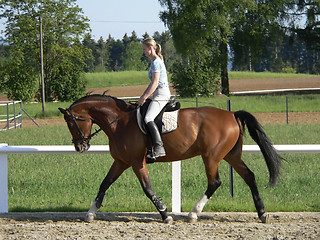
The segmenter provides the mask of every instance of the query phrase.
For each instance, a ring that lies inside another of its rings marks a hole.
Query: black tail
[[[265,159],[268,168],[269,174],[269,185],[272,186],[276,185],[280,177],[280,172],[282,164],[282,157],[279,156],[268,137],[266,135],[261,126],[255,117],[251,114],[245,111],[238,111],[234,113],[236,119],[239,119],[242,125],[244,131],[246,125],[249,131],[250,135],[260,148],[261,151]]]

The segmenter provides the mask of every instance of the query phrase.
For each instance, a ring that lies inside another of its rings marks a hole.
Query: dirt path
[[[234,79],[229,81],[230,86],[230,90],[231,92],[242,91],[263,90],[278,89],[283,89],[306,88],[320,88],[320,75],[319,77],[305,78],[284,78],[278,79],[280,78],[262,79]]]
[[[99,213],[96,221],[89,223],[83,221],[85,213],[10,213],[8,214],[0,214],[0,239],[127,239],[209,239],[320,239],[320,213],[269,213],[269,222],[265,224],[260,223],[257,218],[255,213],[203,213],[200,220],[196,223],[190,223],[186,222],[186,214],[182,214],[174,216],[175,221],[170,226],[161,222],[158,214],[154,213]]]

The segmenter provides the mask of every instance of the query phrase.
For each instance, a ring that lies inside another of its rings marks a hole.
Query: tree
[[[165,31],[160,34],[159,32],[155,32],[153,36],[153,38],[156,42],[160,44],[162,49],[162,53],[166,67],[167,71],[172,72],[173,70],[173,66],[175,62],[181,62],[181,55],[177,54],[176,50],[175,49],[173,41],[170,35],[169,31]]]
[[[320,0],[299,0],[297,6],[296,10],[294,13],[294,17],[292,18],[294,27],[293,31],[297,34],[297,38],[303,41],[306,45],[307,50],[309,56],[305,59],[308,63],[307,68],[307,72],[311,73],[320,74]],[[302,23],[304,19],[304,25]]]
[[[36,79],[39,79],[40,67],[39,24],[39,17],[41,16],[43,20],[44,63],[44,69],[46,96],[46,100],[57,99],[69,100],[77,98],[83,93],[84,84],[80,79],[79,66],[84,67],[85,59],[88,54],[88,50],[79,44],[79,38],[89,29],[88,20],[83,16],[83,12],[76,4],[76,0],[50,0],[46,1],[34,0],[24,0],[20,1],[12,0],[0,0],[1,12],[0,17],[7,19],[5,32],[6,36],[6,41],[10,46],[10,61],[8,62],[6,75],[9,79],[13,77],[14,69],[19,68],[22,73],[29,73],[15,80],[15,85],[8,84],[9,93],[13,93],[8,97],[15,99],[22,98],[26,100],[33,98],[30,93],[30,86],[38,86]],[[71,91],[59,91],[55,86],[64,86],[72,78],[73,85]],[[20,86],[20,95],[16,94],[17,86]],[[61,92],[68,95],[61,96]],[[81,57],[77,60],[74,56]],[[66,64],[62,69],[62,64]]]
[[[110,57],[108,65],[108,70],[113,71],[120,71],[122,67],[122,61],[121,57],[124,50],[124,45],[122,41],[118,39],[119,40],[116,40],[109,35],[109,37],[107,40],[107,46],[108,50],[110,53]]]
[[[196,62],[206,63],[211,72],[216,74],[219,72],[222,79],[222,93],[229,94],[227,70],[228,52],[227,46],[228,38],[232,33],[232,29],[233,17],[241,14],[247,7],[249,1],[244,0],[240,1],[226,0],[228,1],[216,0],[160,0],[161,4],[167,7],[167,10],[162,12],[160,16],[168,27],[173,38],[176,50],[183,55],[183,58],[187,59],[185,66],[187,72],[192,71],[196,69],[201,70],[201,68],[190,69],[190,66],[194,66]],[[218,75],[211,76],[211,81],[218,81]],[[201,77],[193,81],[203,81],[205,77]],[[197,91],[201,89],[193,89]],[[202,92],[194,92],[194,94]],[[202,84],[196,84],[199,86]]]
[[[211,59],[206,59],[203,57],[199,57],[197,61],[190,61],[187,68],[185,66],[182,62],[176,62],[173,67],[171,72],[172,74],[172,78],[173,86],[180,95],[182,97],[194,97],[196,93],[206,96],[211,96],[209,95],[215,92],[219,89],[218,81],[212,81],[218,73],[211,71],[214,69],[207,63],[210,63]]]
[[[89,53],[90,57],[86,59],[86,65],[84,69],[85,72],[89,72],[94,71],[95,68],[98,64],[98,58],[99,58],[95,40],[92,37],[90,33],[86,33],[88,34],[85,34],[83,40],[82,39],[82,44],[86,49],[90,50]]]
[[[123,65],[122,71],[123,70],[138,70],[138,71],[142,70],[146,70],[147,66],[147,62],[141,60],[143,56],[142,48],[140,43],[135,41],[133,41],[129,43],[124,52],[121,58]]]
[[[2,92],[6,91],[6,86],[5,69],[4,65],[6,65],[7,60],[9,56],[9,49],[8,45],[3,42],[0,40],[1,43],[0,48],[0,92]]]
[[[282,62],[278,54],[280,50],[282,42],[281,40],[284,33],[284,29],[281,25],[283,20],[286,20],[288,16],[287,11],[292,7],[291,0],[279,0],[275,1],[255,1],[254,5],[245,12],[241,17],[235,18],[233,33],[229,41],[230,47],[233,53],[233,65],[235,70],[263,71],[271,69],[270,63],[275,70],[276,65],[279,69]],[[273,64],[269,60],[271,55],[274,59]]]
[[[35,84],[37,80],[36,75],[37,77],[37,72],[35,72],[34,68],[30,68],[26,67],[26,65],[23,61],[24,57],[23,56],[24,52],[17,50],[10,53],[14,56],[10,59],[11,61],[6,62],[4,74],[6,79],[5,84],[7,92],[7,95],[9,99],[17,100],[28,101],[33,98],[34,98],[34,94],[37,89],[36,84]]]
[[[107,46],[102,37],[101,36],[96,45],[97,49],[97,58],[98,56],[97,62],[98,66],[97,66],[99,71],[100,68],[100,71],[105,71],[106,69],[106,64],[108,61],[109,56],[110,58],[110,53],[107,48]],[[96,70],[97,72],[97,67]]]

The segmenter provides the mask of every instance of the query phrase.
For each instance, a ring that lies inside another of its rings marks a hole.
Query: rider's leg
[[[147,126],[152,139],[153,144],[154,148],[154,156],[155,158],[163,156],[165,156],[165,152],[162,141],[161,136],[157,127],[154,121],[154,120],[161,111],[165,105],[166,105],[167,101],[154,100],[153,99],[148,108],[147,113],[144,120]]]

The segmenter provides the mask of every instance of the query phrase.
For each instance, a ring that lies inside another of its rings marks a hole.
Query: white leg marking
[[[204,207],[208,201],[209,200],[205,194],[204,194],[200,200],[196,203],[191,211],[188,216],[190,222],[194,222],[197,221],[198,217],[198,216],[202,211]]]
[[[93,221],[96,216],[96,211],[97,213],[98,209],[96,206],[96,201],[94,200],[89,211],[87,213],[86,217],[86,221],[89,222]]]

